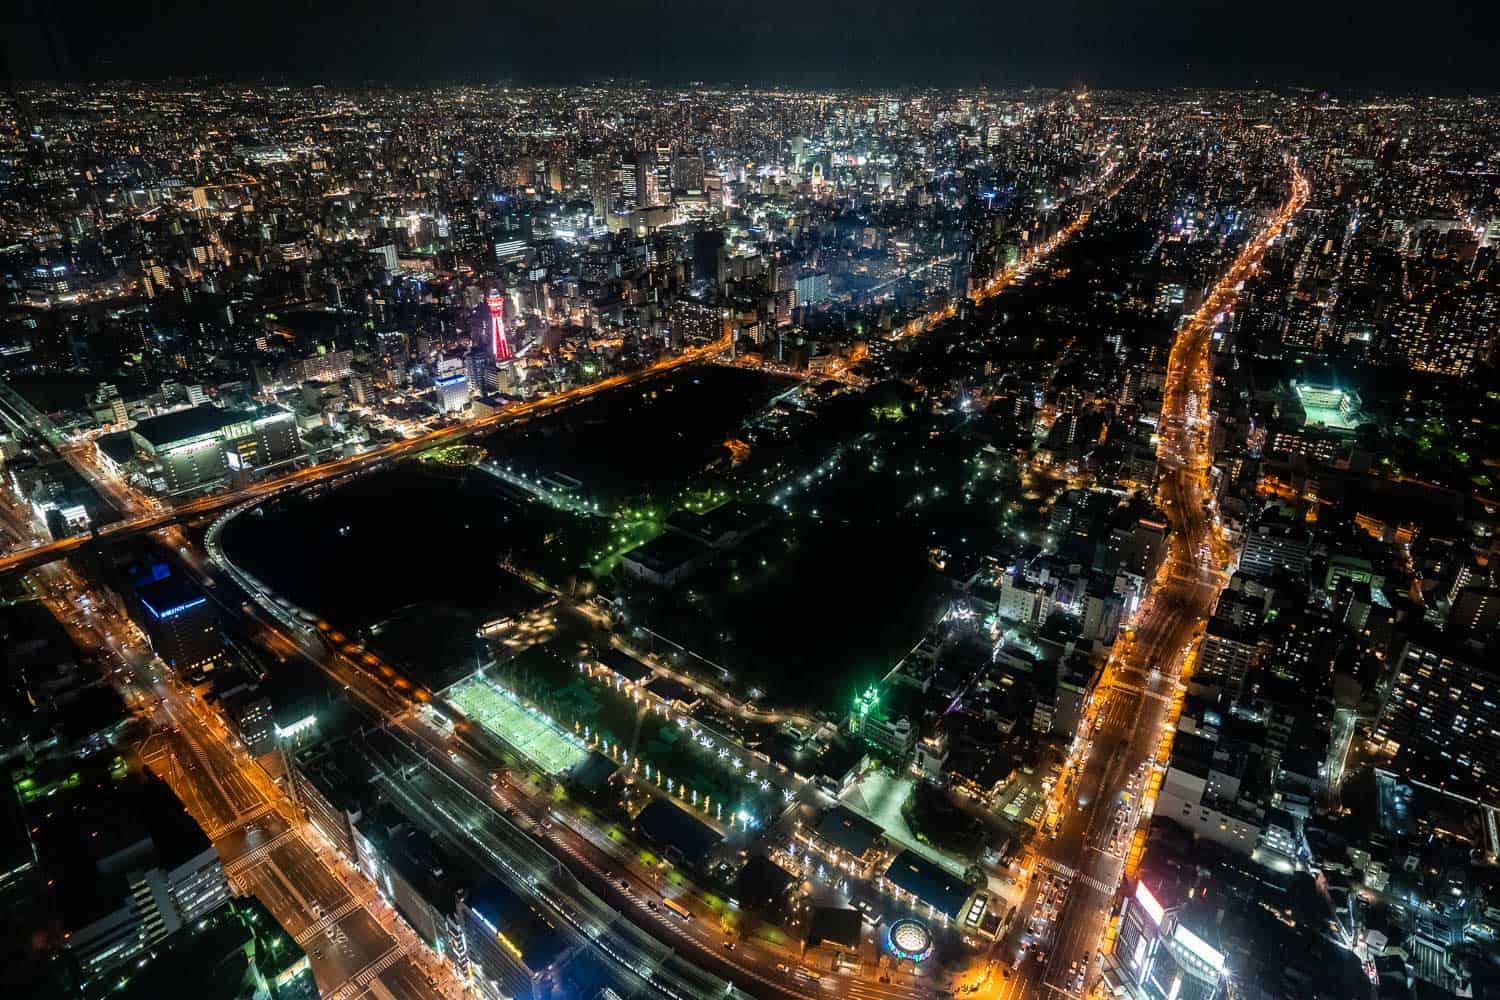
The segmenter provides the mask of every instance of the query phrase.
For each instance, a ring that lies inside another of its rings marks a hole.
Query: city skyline
[[[1461,1000],[1500,994],[1500,173],[1500,100],[1266,88],[656,86],[471,82],[366,86],[226,78],[266,49],[247,26],[212,77],[17,83],[0,96],[0,805],[0,927],[8,979],[29,1000],[152,1000],[187,982],[202,1000],[955,1000]],[[372,35],[398,22],[323,12],[286,37],[286,66],[340,41],[387,78],[454,68],[415,26],[393,60]],[[119,28],[114,47],[159,68],[187,33],[235,33],[238,14],[193,21],[166,4]],[[870,31],[907,27],[872,14],[845,46],[871,57]],[[916,29],[888,43],[917,55],[933,40]],[[659,28],[655,6],[626,12],[630,27]],[[509,38],[535,55],[541,29]],[[752,23],[789,44],[764,10]]]

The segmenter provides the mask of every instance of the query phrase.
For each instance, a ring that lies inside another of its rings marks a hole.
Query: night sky
[[[318,82],[568,82],[630,77],[671,84],[695,81],[857,86],[946,84],[1148,86],[1284,85],[1334,91],[1371,88],[1451,93],[1500,92],[1500,4],[1483,0],[1195,2],[1191,0],[1034,0],[910,0],[903,2],[745,0],[692,3],[679,0],[535,0],[522,4],[413,0],[322,3],[311,0],[11,0],[0,4],[0,39],[9,80],[149,78],[196,74]]]

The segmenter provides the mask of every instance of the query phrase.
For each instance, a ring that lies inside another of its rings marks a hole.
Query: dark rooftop
[[[753,855],[737,875],[733,888],[735,900],[741,905],[755,909],[764,910],[772,908],[784,898],[789,888],[797,881],[796,877],[763,855]]]
[[[706,554],[707,548],[703,543],[692,537],[674,532],[666,532],[626,552],[623,557],[662,574],[668,573],[681,566]]]
[[[705,860],[723,839],[719,833],[667,800],[657,798],[646,806],[636,817],[636,826],[645,837],[659,845],[664,850],[674,850],[688,864],[698,864]]]
[[[137,594],[148,614],[158,619],[167,618],[207,603],[207,598],[202,591],[183,576],[170,575],[143,585],[137,589]]]
[[[905,850],[895,858],[885,874],[887,880],[950,919],[956,920],[964,903],[971,894],[971,889],[965,882],[911,850]]]
[[[375,773],[367,755],[347,739],[334,743],[305,747],[297,753],[295,766],[321,795],[334,807],[349,813],[361,812],[370,794],[368,787]]]
[[[192,994],[202,997],[236,997],[245,995],[252,959],[266,978],[273,981],[304,958],[306,952],[281,928],[269,911],[252,896],[234,901],[211,915],[200,925],[170,937],[170,947],[162,948],[156,958],[125,977],[126,985],[111,995],[119,1000],[146,1000],[182,994],[185,984],[192,984]],[[304,971],[299,978],[311,985],[311,971]]]
[[[825,906],[815,906],[812,912],[806,932],[806,944],[812,948],[824,942],[852,949],[858,948],[861,939],[862,915],[860,911],[852,908]]]
[[[601,651],[598,658],[600,663],[629,680],[638,683],[652,673],[651,668],[620,650],[610,647]]]
[[[866,750],[862,745],[835,740],[816,761],[815,775],[840,781],[866,757]]]
[[[588,757],[572,768],[569,777],[570,784],[589,792],[598,792],[606,787],[611,777],[619,770],[619,766],[612,759],[597,751],[591,751]]]
[[[529,903],[494,878],[485,878],[466,892],[468,908],[482,916],[513,948],[527,968],[534,972],[545,968],[557,960],[567,948],[567,942],[556,926],[534,903]]]
[[[646,685],[646,689],[666,701],[673,702],[679,702],[685,705],[691,705],[701,700],[701,696],[696,690],[672,677],[665,675],[660,675]]]
[[[213,433],[237,419],[238,415],[206,404],[148,418],[137,423],[133,431],[156,448],[166,447],[180,441]]]
[[[45,866],[54,880],[65,923],[72,929],[82,927],[127,901],[128,891],[125,881],[127,870],[156,866],[167,870],[183,864],[210,848],[210,841],[164,782],[149,773],[132,773],[117,781],[103,777],[37,800],[26,812]]]
[[[120,431],[101,435],[95,439],[96,448],[117,464],[122,464],[135,456],[135,447],[129,431]]]
[[[838,805],[825,813],[816,830],[818,837],[856,857],[861,857],[874,846],[882,831],[878,826],[842,805]]]

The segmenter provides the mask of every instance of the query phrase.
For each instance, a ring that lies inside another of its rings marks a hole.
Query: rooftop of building
[[[866,758],[867,752],[863,744],[835,739],[817,759],[814,770],[815,776],[841,781]]]
[[[154,448],[165,448],[177,443],[215,433],[237,419],[238,415],[207,403],[147,418],[138,422],[132,431]]]
[[[882,834],[881,828],[842,805],[836,805],[824,814],[815,831],[819,838],[856,857],[860,857],[873,848]]]
[[[688,864],[698,864],[706,860],[722,840],[721,835],[709,826],[666,799],[655,798],[636,816],[635,823],[642,834],[665,849],[673,849]]]
[[[61,784],[55,793],[35,800],[26,808],[34,843],[41,854],[66,925],[75,930],[126,903],[128,895],[127,872],[154,867],[171,870],[212,849],[207,837],[164,782],[147,772],[119,773],[93,769],[80,772],[80,781]]]
[[[369,797],[369,785],[376,772],[366,754],[348,739],[305,747],[296,754],[295,765],[311,785],[335,808],[351,814],[361,812]]]
[[[646,684],[646,690],[669,702],[675,702],[690,705],[700,701],[702,696],[695,689],[671,676],[665,675],[659,675]]]
[[[96,448],[116,464],[122,464],[134,457],[136,449],[129,431],[118,431],[98,436],[95,440]]]
[[[733,533],[751,531],[768,523],[773,515],[773,508],[767,505],[734,501],[721,505],[701,514],[686,510],[674,511],[666,520],[668,527],[709,545],[717,545]]]
[[[399,874],[422,898],[445,914],[455,913],[456,894],[465,884],[467,872],[444,847],[387,803],[381,803],[367,811],[356,825],[359,833],[371,843],[382,860]]]
[[[207,604],[208,600],[202,590],[182,575],[169,575],[141,585],[137,589],[137,595],[148,613],[157,620],[169,619]]]
[[[484,878],[466,891],[466,906],[492,928],[502,946],[534,973],[545,968],[561,957],[568,947],[567,938],[535,903],[525,900],[494,878]]]
[[[775,906],[799,879],[768,858],[757,854],[749,858],[736,877],[733,887],[734,898],[742,906],[763,910]]]
[[[808,948],[825,943],[856,950],[861,942],[863,917],[858,909],[833,906],[814,906],[805,930],[805,938]]]
[[[651,668],[621,650],[611,647],[602,650],[597,656],[600,663],[629,680],[637,683],[652,674]]]
[[[653,572],[665,575],[707,554],[707,548],[704,543],[693,537],[676,532],[668,531],[626,552],[622,558],[640,565]]]
[[[908,848],[897,855],[885,873],[886,880],[950,919],[957,919],[964,903],[972,893],[970,886],[940,866]]]
[[[267,981],[275,982],[285,974],[303,977],[311,988],[308,997],[317,996],[304,950],[276,921],[270,912],[253,896],[235,900],[170,939],[170,947],[161,949],[154,959],[123,974],[111,996],[117,1000],[151,1000],[181,994],[185,984],[192,984],[192,994],[202,997],[241,997],[253,989],[252,964]],[[278,997],[293,995],[278,992]]]

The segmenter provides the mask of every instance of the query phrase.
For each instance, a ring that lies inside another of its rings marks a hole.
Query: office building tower
[[[696,232],[693,237],[693,259],[694,275],[696,279],[712,281],[717,284],[722,276],[725,239],[723,231],[718,229],[709,229]]]
[[[155,653],[181,676],[211,670],[223,653],[224,645],[216,611],[208,598],[191,583],[179,576],[169,576],[138,587],[137,597],[142,610],[140,618]]]
[[[659,187],[654,158],[650,153],[637,153],[635,168],[635,191],[637,206],[643,208],[655,206],[660,203]]]
[[[703,190],[705,171],[702,155],[692,154],[679,154],[672,162],[672,189],[677,190],[694,192]]]
[[[549,975],[567,959],[570,949],[562,933],[534,902],[523,899],[496,880],[487,880],[459,896],[458,915],[465,941],[472,981],[480,997],[486,1000],[536,1000],[549,994]]]
[[[1214,929],[1213,915],[1201,893],[1196,901],[1191,891],[1183,892],[1176,887],[1151,889],[1144,875],[1126,901],[1114,953],[1117,965],[1138,995],[1153,1000],[1215,1000],[1226,980],[1224,953],[1215,946],[1218,936]]]
[[[469,377],[463,359],[453,358],[439,362],[434,379],[435,404],[439,412],[446,415],[461,411],[469,405],[471,394]]]
[[[596,224],[603,224],[613,203],[613,187],[614,171],[611,159],[607,154],[599,153],[590,160],[589,182],[592,205],[592,215]]]

